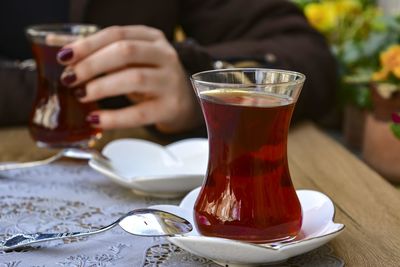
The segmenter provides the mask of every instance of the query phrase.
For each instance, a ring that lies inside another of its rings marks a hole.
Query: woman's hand
[[[202,121],[201,111],[192,88],[175,50],[166,39],[162,32],[156,29],[144,26],[113,26],[88,37],[65,46],[58,54],[58,61],[67,66],[61,77],[62,82],[72,88],[86,82],[86,89],[75,89],[81,102],[89,102],[112,96],[125,95],[137,104],[117,110],[98,110],[91,114],[87,119],[96,126],[104,129],[133,127],[154,124],[161,132],[172,133],[191,129],[201,125]]]

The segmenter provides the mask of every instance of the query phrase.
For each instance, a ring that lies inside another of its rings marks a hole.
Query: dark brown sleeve
[[[249,60],[263,61],[265,67],[287,69],[304,73],[307,79],[296,108],[294,119],[309,118],[317,121],[322,119],[330,111],[334,104],[337,81],[336,63],[329,49],[322,36],[310,27],[300,10],[292,2],[281,0],[205,0],[201,1],[191,0],[182,0],[181,24],[186,34],[197,41],[215,59],[233,61],[242,59]]]
[[[36,72],[29,67],[23,65],[16,61],[9,61],[0,58],[0,127],[21,124],[26,124],[28,120],[36,88]]]

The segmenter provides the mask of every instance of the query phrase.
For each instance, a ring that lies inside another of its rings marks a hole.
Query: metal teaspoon
[[[0,243],[0,250],[7,251],[37,243],[74,237],[82,237],[102,233],[113,228],[117,225],[130,234],[141,236],[171,236],[183,234],[190,232],[193,228],[190,222],[176,215],[166,212],[154,209],[138,209],[129,212],[121,217],[117,220],[109,225],[96,230],[85,232],[50,233],[17,234]]]

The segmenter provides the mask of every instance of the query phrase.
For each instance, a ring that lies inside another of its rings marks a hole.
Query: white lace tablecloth
[[[91,169],[81,162],[61,162],[47,166],[0,173],[0,240],[17,233],[79,231],[92,229],[107,225],[130,210],[157,204],[178,204],[180,200],[162,200],[153,198],[137,196],[127,189],[115,184],[107,178]],[[140,266],[219,266],[211,261],[191,254],[169,243],[163,238],[147,238],[130,235],[117,227],[105,233],[85,238],[48,242],[35,247],[9,252],[0,252],[0,267],[41,267],[54,266],[77,267]],[[307,254],[293,258],[279,267],[298,266],[335,267],[344,266],[343,261],[332,254],[330,246],[324,246]]]

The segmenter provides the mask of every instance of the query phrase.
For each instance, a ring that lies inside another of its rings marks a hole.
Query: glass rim
[[[295,85],[304,83],[307,76],[299,72],[287,70],[267,68],[227,68],[225,69],[219,69],[203,71],[192,74],[190,78],[191,81],[197,84],[206,85],[211,86],[209,85],[239,88],[253,87],[260,86],[274,86]],[[218,82],[211,82],[198,79],[201,75],[206,74],[218,73],[239,72],[257,72],[255,71],[271,72],[294,75],[300,78],[292,81],[271,83],[240,83]]]
[[[94,24],[76,23],[47,23],[43,24],[33,24],[26,27],[25,30],[26,34],[33,37],[42,37],[49,33],[53,33],[57,34],[58,33],[63,34],[62,29],[67,29],[73,27],[80,27],[89,29],[93,33],[100,29],[99,28],[98,26]],[[73,32],[69,34],[74,35]]]

